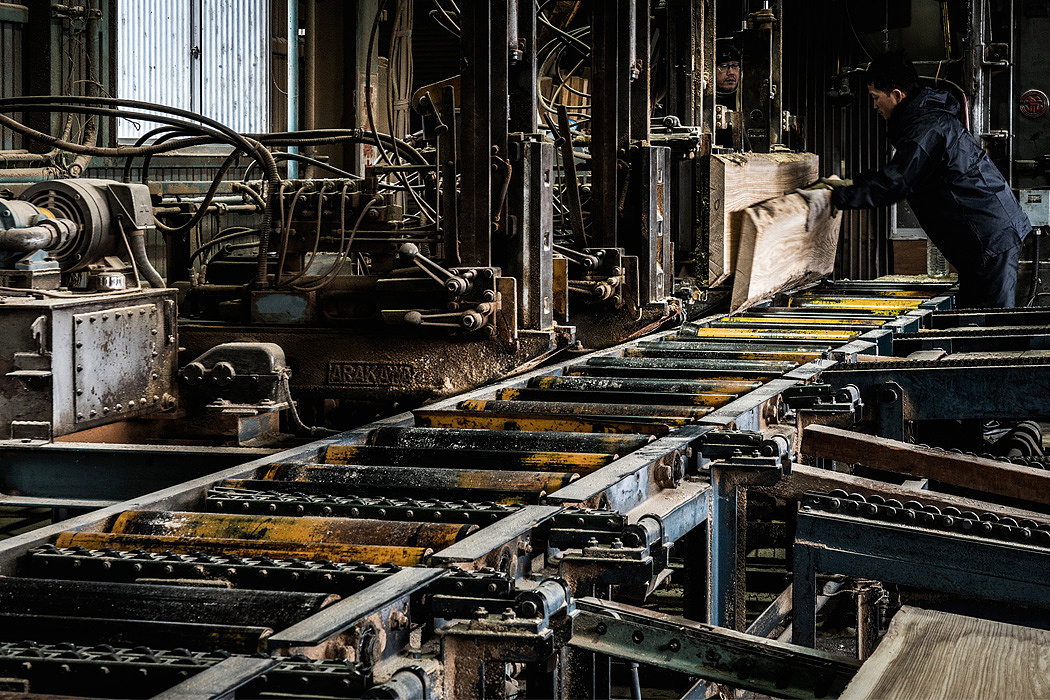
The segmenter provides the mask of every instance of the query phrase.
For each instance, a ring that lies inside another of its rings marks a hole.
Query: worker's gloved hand
[[[816,184],[821,185],[832,190],[839,187],[849,186],[853,186],[853,181],[848,179],[842,179],[835,175],[828,177],[819,179]]]
[[[831,207],[831,188],[827,186],[820,186],[819,183],[808,188],[795,190],[795,192],[801,196],[806,200],[808,207],[808,213],[806,225],[806,231],[812,231],[817,218],[825,211]]]

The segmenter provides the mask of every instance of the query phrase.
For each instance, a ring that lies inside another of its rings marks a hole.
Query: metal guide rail
[[[727,505],[712,486],[710,464],[723,460],[743,469],[789,470],[792,438],[769,435],[782,414],[785,391],[811,406],[851,400],[810,390],[809,382],[821,371],[862,354],[884,354],[894,333],[917,332],[930,311],[951,306],[944,286],[827,282],[774,306],[713,318],[580,358],[277,455],[135,499],[5,541],[0,551],[0,680],[20,693],[100,697],[504,697],[509,668],[528,697],[595,695],[595,669],[559,669],[557,650],[572,638],[573,597],[608,593],[610,585],[645,596],[667,578],[670,549],[710,522],[710,567],[699,577],[711,603],[701,617],[718,625],[725,619],[724,539],[718,533]],[[838,687],[836,679],[813,688]]]

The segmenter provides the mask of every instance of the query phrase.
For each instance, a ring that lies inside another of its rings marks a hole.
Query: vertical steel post
[[[459,250],[462,263],[469,266],[489,266],[491,262],[491,233],[493,209],[492,182],[492,163],[494,96],[491,90],[492,82],[493,4],[486,0],[467,0],[462,6],[461,60],[464,67],[461,79],[461,209],[459,232]]]
[[[592,156],[592,215],[594,235],[592,245],[599,247],[616,247],[618,243],[619,191],[619,176],[618,161],[621,149],[626,149],[629,138],[628,125],[629,67],[623,64],[623,51],[620,47],[622,36],[629,29],[621,25],[621,10],[626,0],[607,0],[593,4],[592,27],[592,108],[591,112]]]
[[[298,130],[299,98],[299,60],[298,49],[299,9],[298,0],[288,0],[287,11],[287,118],[288,122],[287,131],[293,132]],[[287,167],[289,180],[298,178],[298,163],[294,160],[289,160]],[[290,146],[287,152],[291,154],[298,154],[298,146]]]
[[[813,648],[815,642],[816,606],[816,579],[815,562],[809,546],[795,544],[793,548],[792,608],[794,617],[792,627],[792,643]]]
[[[650,135],[650,115],[651,111],[650,84],[651,69],[649,60],[650,52],[650,0],[634,0],[633,25],[634,38],[634,51],[628,68],[632,79],[630,86],[630,140],[648,142]]]
[[[710,539],[709,590],[708,600],[709,604],[708,623],[734,629],[742,629],[743,611],[738,609],[739,603],[740,573],[743,563],[738,556],[738,530],[740,526],[741,492],[738,481],[734,476],[734,470],[724,468],[716,462],[710,468],[711,478],[709,532]]]

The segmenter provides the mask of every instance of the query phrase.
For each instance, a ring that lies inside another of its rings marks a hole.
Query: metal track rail
[[[500,697],[502,680],[424,654],[413,662],[413,632],[429,636],[437,620],[474,619],[471,635],[492,615],[502,615],[503,632],[556,646],[566,640],[552,613],[570,596],[595,594],[613,585],[652,588],[663,580],[669,549],[706,522],[719,519],[718,500],[702,463],[706,455],[745,448],[747,458],[777,469],[780,446],[742,431],[761,431],[777,424],[785,391],[806,385],[819,372],[861,354],[884,354],[894,333],[917,331],[927,313],[951,305],[944,288],[830,283],[790,297],[785,305],[703,320],[547,368],[336,436],[121,503],[0,543],[0,676],[34,694],[154,697],[410,697],[416,686]],[[708,622],[722,623],[726,596],[713,572]],[[450,654],[466,628],[459,624],[443,637],[444,654]],[[535,584],[533,575],[557,572],[564,584]],[[548,687],[549,678],[539,671],[525,682],[533,688]],[[712,545],[711,572],[720,571],[719,546]]]

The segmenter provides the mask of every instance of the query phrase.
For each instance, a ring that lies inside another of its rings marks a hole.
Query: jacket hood
[[[958,100],[948,92],[927,87],[921,87],[918,91],[904,99],[893,112],[888,123],[888,133],[891,139],[897,136],[905,124],[911,121],[917,113],[943,112],[957,118],[960,107]]]

